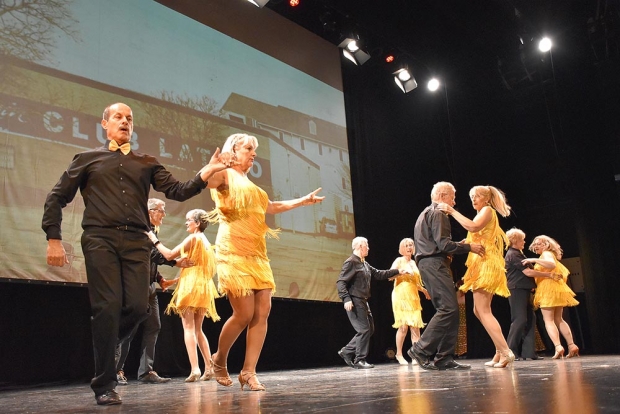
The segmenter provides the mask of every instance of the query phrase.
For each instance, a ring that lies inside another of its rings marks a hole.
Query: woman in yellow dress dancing
[[[454,217],[468,231],[466,243],[481,243],[485,249],[484,256],[469,253],[466,263],[468,269],[463,278],[463,284],[459,289],[464,292],[472,290],[474,301],[474,313],[480,321],[491,338],[497,350],[493,359],[484,365],[499,368],[504,368],[512,363],[515,357],[503,336],[501,328],[491,309],[492,295],[510,296],[507,284],[504,256],[504,247],[507,241],[505,233],[499,226],[497,212],[506,218],[510,213],[510,207],[507,203],[503,192],[492,186],[474,186],[469,193],[474,209],[478,212],[472,221],[447,204],[439,204],[439,208]]]
[[[182,269],[177,279],[178,283],[177,287],[166,310],[167,315],[173,312],[179,315],[182,319],[184,334],[184,339],[191,367],[191,373],[185,382],[194,382],[199,380],[210,380],[213,376],[213,370],[208,340],[201,328],[205,317],[210,317],[214,322],[221,320],[216,311],[214,300],[219,296],[213,280],[215,273],[215,257],[210,243],[203,232],[209,225],[207,211],[196,209],[187,212],[185,224],[190,235],[181,243],[172,250],[165,247],[152,232],[148,234],[155,246],[166,259],[171,260],[180,257],[186,257],[193,262],[194,266]],[[202,377],[198,361],[197,344],[205,362],[205,369]]]
[[[218,342],[218,349],[212,358],[217,383],[226,386],[232,386],[226,363],[230,349],[243,330],[247,328],[245,360],[238,378],[242,389],[247,385],[252,392],[266,390],[256,377],[256,367],[265,339],[272,294],[275,290],[275,284],[266,249],[266,236],[277,237],[277,232],[269,228],[265,221],[265,215],[281,213],[296,208],[321,202],[325,197],[317,196],[320,188],[301,198],[282,201],[270,201],[266,192],[250,181],[247,175],[255,160],[258,143],[256,137],[245,134],[233,134],[225,141],[219,160],[229,168],[215,173],[209,180],[208,185],[216,208],[210,213],[212,222],[220,223],[216,240],[216,257],[219,291],[227,296],[233,309],[233,314],[224,324]]]
[[[396,336],[396,358],[400,365],[408,365],[407,360],[403,356],[402,352],[404,341],[408,331],[410,331],[412,344],[418,341],[420,337],[420,328],[424,327],[424,323],[421,314],[422,308],[419,295],[419,291],[425,295],[426,299],[430,300],[430,296],[427,291],[423,286],[419,271],[412,257],[415,252],[413,239],[409,238],[404,238],[399,245],[399,252],[402,256],[397,258],[392,265],[391,269],[405,270],[408,273],[394,277],[394,286],[392,294],[392,305],[395,322],[392,326],[398,329]],[[413,363],[417,363],[414,358]]]
[[[560,342],[560,332],[568,345],[568,358],[579,356],[579,347],[575,345],[570,327],[562,317],[564,307],[576,306],[580,303],[575,299],[575,294],[566,283],[570,271],[558,261],[562,258],[563,251],[557,241],[550,237],[543,235],[536,236],[528,249],[541,256],[537,259],[529,258],[522,261],[524,265],[530,263],[534,264],[534,269],[543,272],[551,272],[562,276],[554,278],[536,278],[537,287],[533,302],[535,307],[541,308],[546,330],[555,347],[555,353],[552,359],[557,359],[562,357],[565,351]]]

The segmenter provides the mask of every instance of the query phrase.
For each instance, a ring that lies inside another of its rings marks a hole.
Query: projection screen
[[[274,200],[294,199],[322,186],[323,204],[302,208],[267,218],[270,226],[281,229],[280,240],[268,239],[268,250],[277,285],[276,297],[331,301],[338,301],[335,284],[342,262],[350,254],[354,228],[349,161],[338,48],[267,9],[259,9],[242,0],[179,1],[127,0],[58,0],[48,2],[22,0],[19,10],[0,10],[0,170],[3,194],[0,203],[0,280],[24,280],[63,284],[87,284],[80,243],[83,202],[79,194],[63,211],[63,242],[71,263],[59,269],[46,266],[46,239],[40,227],[44,199],[77,152],[102,146],[106,138],[100,124],[102,110],[113,102],[124,102],[133,108],[135,128],[131,148],[155,156],[181,181],[193,176],[232,132],[245,132],[258,137],[258,157],[249,175]],[[167,200],[153,190],[150,196],[165,199],[167,213],[159,237],[169,247],[177,245],[185,236],[184,213],[195,208],[212,209],[214,205],[208,191],[184,203]],[[208,227],[206,236],[214,243],[218,225]],[[163,266],[161,270],[165,277],[175,277],[177,270]]]

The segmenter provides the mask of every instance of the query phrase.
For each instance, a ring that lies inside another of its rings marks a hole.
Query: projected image
[[[63,243],[71,263],[61,268],[49,268],[45,263],[46,237],[40,228],[44,199],[77,152],[101,146],[107,138],[99,123],[103,109],[113,102],[124,102],[133,109],[135,126],[132,149],[154,155],[180,180],[192,178],[229,135],[240,131],[258,137],[258,157],[248,176],[275,200],[293,199],[322,186],[323,204],[268,217],[270,227],[281,228],[280,240],[268,240],[268,250],[277,286],[276,297],[337,301],[335,284],[342,262],[349,254],[354,228],[343,97],[341,91],[260,51],[151,0],[93,2],[88,0],[57,1],[52,4],[23,1],[24,7],[17,11],[1,11],[0,44],[0,173],[2,177],[2,199],[0,203],[0,278],[41,280],[68,283],[87,283],[80,243],[83,202],[79,196],[63,210]],[[208,191],[184,203],[167,201],[167,213],[159,238],[171,246],[184,238],[184,214],[192,208],[212,209],[214,204]],[[215,240],[216,225],[206,231],[208,239]],[[176,269],[163,269],[172,278]],[[111,19],[111,10],[123,10]],[[154,191],[150,196],[165,198]]]

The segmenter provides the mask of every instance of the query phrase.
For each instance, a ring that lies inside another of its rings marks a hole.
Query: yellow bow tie
[[[127,155],[130,151],[131,150],[129,142],[123,144],[119,146],[117,142],[113,140],[111,140],[109,146],[109,150],[112,151],[116,151],[120,149],[121,152],[125,155]]]
[[[154,226],[153,229],[154,233],[157,235],[159,232],[159,226]]]

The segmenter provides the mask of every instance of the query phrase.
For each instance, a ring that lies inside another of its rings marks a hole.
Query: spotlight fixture
[[[393,73],[395,82],[403,92],[403,93],[407,93],[413,90],[418,86],[416,81],[410,72],[407,68],[402,68]]]
[[[541,39],[538,46],[540,51],[543,52],[548,52],[552,47],[552,40],[547,37],[545,37]]]
[[[251,3],[260,8],[262,8],[270,1],[268,0],[247,0]]]
[[[289,4],[291,7],[295,7],[299,5],[300,4],[300,0],[289,0]]]
[[[437,90],[439,87],[440,83],[436,78],[432,78],[428,83],[427,86],[429,90],[433,92]]]
[[[341,48],[344,56],[355,64],[358,65],[362,65],[370,59],[370,55],[361,49],[358,44],[359,40],[354,38],[347,38],[341,42],[338,47]]]

